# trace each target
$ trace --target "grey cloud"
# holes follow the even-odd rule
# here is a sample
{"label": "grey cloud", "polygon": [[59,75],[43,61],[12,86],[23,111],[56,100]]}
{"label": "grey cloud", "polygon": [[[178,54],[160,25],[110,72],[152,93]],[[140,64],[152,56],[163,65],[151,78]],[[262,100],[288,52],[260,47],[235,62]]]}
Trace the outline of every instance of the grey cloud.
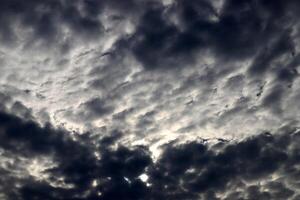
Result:
{"label": "grey cloud", "polygon": [[86,118],[86,119],[90,119],[100,117],[104,115],[112,113],[114,109],[113,106],[110,105],[102,99],[100,98],[94,98],[80,105],[81,108],[82,106],[82,115],[87,117]]}
{"label": "grey cloud", "polygon": [[[222,1],[217,8],[214,3],[203,0],[195,2],[177,0],[169,3],[156,1],[130,1],[126,4],[119,1],[104,1],[91,0],[74,2],[62,1],[32,1],[13,6],[18,1],[4,2],[2,9],[8,13],[19,12],[16,16],[7,17],[9,20],[28,19],[27,23],[21,23],[22,31],[26,27],[36,27],[37,40],[51,41],[51,37],[58,38],[53,44],[60,41],[59,27],[64,26],[69,27],[69,54],[56,52],[57,48],[50,45],[48,49],[55,51],[53,54],[43,50],[34,55],[22,49],[17,52],[23,55],[18,61],[9,50],[4,56],[5,60],[3,80],[5,88],[14,87],[29,92],[23,95],[18,91],[12,92],[11,96],[17,96],[26,106],[33,107],[33,114],[37,115],[42,110],[50,110],[50,121],[86,129],[95,129],[94,120],[103,120],[98,124],[110,131],[124,126],[133,133],[141,132],[137,126],[139,116],[154,109],[158,109],[157,115],[152,119],[148,129],[143,135],[161,134],[166,130],[173,133],[185,127],[196,127],[190,130],[191,136],[205,133],[208,138],[214,132],[234,132],[231,128],[240,129],[251,121],[258,130],[267,129],[289,123],[292,113],[279,110],[291,110],[291,106],[286,103],[292,101],[297,92],[298,64],[297,37],[293,30],[298,27],[296,1],[283,2],[279,0],[271,4],[267,1],[246,1],[240,2],[232,0]],[[54,27],[40,28],[39,19],[48,13]],[[88,103],[100,96],[102,101],[96,109]],[[239,99],[248,99],[247,104],[239,105],[235,102]],[[133,109],[126,117],[118,118],[117,115]],[[232,115],[239,116],[238,123],[234,123]],[[107,30],[98,32],[93,28],[102,27]],[[267,96],[276,93],[277,100]],[[220,117],[220,113],[228,113],[227,117]],[[35,20],[29,21],[30,16],[36,16]],[[96,34],[98,39],[89,42]],[[22,41],[18,47],[24,46]],[[272,118],[268,117],[271,112]]]}
{"label": "grey cloud", "polygon": [[10,110],[11,110],[11,112],[23,118],[31,119],[33,118],[32,114],[32,110],[29,109],[20,102],[18,101],[16,102],[15,102],[12,106]]}
{"label": "grey cloud", "polygon": [[[33,121],[24,121],[20,118],[6,113],[1,112],[1,159],[4,159],[3,152],[12,157],[17,157],[28,160],[40,155],[52,157],[57,165],[39,173],[51,175],[43,181],[39,181],[35,178],[23,174],[23,178],[7,175],[15,168],[19,168],[22,162],[13,161],[13,167],[6,169],[1,168],[1,191],[7,199],[99,199],[230,199],[297,199],[297,176],[300,171],[296,168],[299,163],[298,150],[299,131],[292,127],[283,129],[277,134],[264,133],[239,141],[205,141],[194,141],[182,144],[170,143],[162,146],[162,153],[157,161],[153,161],[147,148],[143,146],[127,147],[120,144],[116,149],[111,147],[118,142],[120,135],[116,134],[96,141],[93,134],[73,135],[62,130],[57,130],[49,126],[41,127]],[[59,187],[52,185],[56,177],[63,177],[64,185]],[[148,176],[147,182],[140,180],[139,176],[145,172]],[[95,156],[95,152],[100,153],[100,159]],[[68,184],[73,186],[68,188]],[[76,137],[75,141],[72,137]]]}
{"label": "grey cloud", "polygon": [[259,54],[250,68],[250,72],[256,74],[263,74],[266,70],[272,66],[272,61],[276,59],[284,54],[288,53],[290,56],[294,50],[293,44],[290,38],[289,32],[285,33],[282,33],[284,34],[277,36],[280,38],[275,38],[273,44],[271,43],[270,47],[268,46],[263,49],[262,50],[261,54]]}
{"label": "grey cloud", "polygon": [[[299,130],[287,130],[277,134],[257,134],[263,130],[274,132],[284,126],[299,127],[299,47],[297,31],[299,27],[299,2],[294,0],[287,1],[279,0],[224,0],[218,8],[213,1],[200,0],[195,2],[186,0],[162,1],[123,1],[119,0],[105,1],[96,0],[76,1],[6,0],[0,3],[0,20],[3,25],[0,29],[0,39],[8,41],[1,46],[0,101],[0,159],[5,161],[0,167],[2,191],[7,199],[147,199],[298,199],[298,150]],[[32,175],[30,170],[33,160],[42,163],[44,158],[52,164],[45,168],[32,170],[41,175]],[[148,176],[146,183],[138,177],[145,172]],[[160,157],[151,158],[159,149],[162,153]],[[202,142],[196,138],[203,138]]]}
{"label": "grey cloud", "polygon": [[[191,2],[183,0],[177,0],[169,7],[165,7],[155,4],[146,9],[140,21],[135,34],[130,38],[131,48],[138,60],[143,63],[146,69],[183,68],[187,64],[195,61],[195,57],[206,49],[211,50],[217,54],[217,56],[223,60],[236,60],[254,57],[259,52],[257,60],[251,68],[252,72],[268,67],[270,60],[279,55],[286,52],[294,52],[294,44],[291,39],[290,27],[297,26],[293,19],[297,17],[297,12],[292,10],[292,17],[287,14],[288,10],[297,5],[297,1],[292,1],[285,3],[282,1],[277,1],[271,4],[263,1],[226,1],[218,14],[211,2],[205,1]],[[178,25],[173,23],[169,16],[176,15],[180,23]],[[291,18],[291,23],[285,23],[287,18]],[[215,17],[215,21],[210,18]],[[272,48],[267,51],[266,48]]]}
{"label": "grey cloud", "polygon": [[[200,196],[199,193],[204,193],[212,191],[219,193],[225,192],[222,196],[216,199],[236,199],[240,198],[247,199],[263,199],[268,197],[272,199],[278,199],[289,198],[294,195],[294,191],[287,188],[284,182],[268,181],[268,176],[274,173],[281,177],[286,176],[285,167],[289,166],[289,162],[294,159],[289,156],[294,153],[287,153],[284,149],[289,146],[289,136],[285,135],[277,137],[267,134],[263,134],[240,143],[231,145],[217,144],[222,147],[219,153],[215,153],[202,144],[192,143],[173,148],[168,147],[164,152],[164,154],[157,164],[157,170],[153,178],[155,182],[157,180],[153,186],[157,191],[164,190],[165,192],[161,198],[174,199],[196,199]],[[262,185],[250,186],[252,181],[262,182],[267,181],[266,185]],[[245,191],[246,193],[231,193],[229,189]],[[259,192],[267,188],[269,192]],[[240,185],[240,181],[244,182],[244,185]],[[289,178],[284,180],[289,182]],[[232,194],[226,195],[227,192]],[[280,175],[281,171],[284,174]]]}
{"label": "grey cloud", "polygon": [[[87,34],[89,36],[100,34],[102,28],[100,23],[90,8],[90,1],[86,1],[82,2],[78,1],[66,2],[58,0],[52,1],[44,1],[34,0],[25,2],[17,0],[11,1],[3,1],[0,8],[2,19],[1,37],[3,42],[12,43],[18,39],[18,34],[15,29],[18,23],[26,29],[32,29],[33,35],[29,41],[33,42],[40,39],[46,41],[50,44],[58,39],[60,40],[63,33],[63,25],[66,25],[74,33],[81,35]],[[99,2],[98,5],[94,8],[101,8]],[[96,13],[99,14],[100,10]]]}

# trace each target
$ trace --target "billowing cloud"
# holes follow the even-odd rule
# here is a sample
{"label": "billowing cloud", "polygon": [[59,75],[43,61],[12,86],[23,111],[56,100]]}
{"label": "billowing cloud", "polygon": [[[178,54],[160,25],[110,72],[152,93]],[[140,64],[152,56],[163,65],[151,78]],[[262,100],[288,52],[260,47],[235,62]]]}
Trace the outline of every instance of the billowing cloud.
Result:
{"label": "billowing cloud", "polygon": [[0,4],[0,152],[0,199],[184,199],[299,199],[298,188],[298,165],[297,144],[298,140],[300,83],[299,74],[300,67],[299,13],[300,3],[296,0],[147,0],[143,1],[135,0],[2,0]]}
{"label": "billowing cloud", "polygon": [[286,127],[276,134],[262,133],[239,142],[219,140],[213,141],[198,140],[182,144],[171,143],[163,146],[162,154],[157,160],[153,160],[147,147],[143,146],[127,147],[118,144],[118,137],[109,137],[99,140],[90,134],[80,135],[62,130],[55,129],[49,125],[41,127],[34,121],[27,121],[2,111],[0,115],[1,141],[1,182],[0,193],[6,199],[129,199],[267,199],[297,199],[299,186],[298,181],[299,171],[297,167],[300,162],[298,154],[299,131]]}

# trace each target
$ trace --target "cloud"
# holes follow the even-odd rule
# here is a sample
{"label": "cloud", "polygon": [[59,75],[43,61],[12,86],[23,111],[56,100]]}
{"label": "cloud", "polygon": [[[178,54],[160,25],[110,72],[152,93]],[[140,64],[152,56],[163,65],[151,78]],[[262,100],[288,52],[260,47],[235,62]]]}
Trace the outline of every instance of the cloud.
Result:
{"label": "cloud", "polygon": [[96,99],[92,99],[80,105],[81,108],[82,106],[83,113],[79,114],[80,115],[86,116],[85,119],[86,120],[90,120],[88,119],[100,117],[104,115],[112,113],[114,109],[112,106],[108,105],[107,104],[104,100],[99,98],[94,98]]}
{"label": "cloud", "polygon": [[[29,42],[37,41],[40,39],[50,44],[58,39],[60,40],[65,31],[64,28],[69,30],[76,34],[90,36],[101,34],[101,23],[97,20],[97,16],[100,12],[101,9],[100,2],[94,2],[94,10],[90,8],[93,7],[91,1],[83,1],[85,2],[76,1],[65,3],[59,0],[55,1],[47,1],[33,0],[24,2],[17,0],[5,1],[1,2],[1,7],[0,7],[3,25],[0,32],[1,32],[1,40],[7,44],[17,44],[19,33],[14,26],[18,24],[25,30],[32,34],[32,38],[29,38]],[[95,8],[100,8],[96,13]],[[32,45],[28,43],[27,45]]]}
{"label": "cloud", "polygon": [[171,6],[166,8],[160,5],[155,5],[145,10],[138,25],[135,33],[129,40],[133,52],[137,59],[143,64],[146,69],[182,68],[194,61],[197,56],[209,51],[216,55],[218,59],[227,60],[241,60],[258,56],[250,70],[252,72],[264,70],[270,65],[270,61],[284,53],[292,53],[294,44],[291,38],[290,28],[295,26],[294,21],[290,23],[285,23],[286,18],[294,19],[298,14],[292,9],[289,17],[287,12],[291,7],[296,6],[297,2],[293,1],[286,3],[282,1],[276,1],[274,5],[263,1],[245,1],[241,2],[229,0],[224,2],[222,8],[218,11],[211,2],[203,0],[195,2],[191,2],[183,0],[179,0],[174,2]]}
{"label": "cloud", "polygon": [[[267,1],[202,1],[192,2],[184,0],[167,1],[129,1],[125,4],[118,0],[110,1],[41,1],[35,0],[19,3],[15,0],[1,3],[1,9],[6,16],[5,24],[9,24],[10,28],[3,27],[3,37],[14,37],[12,33],[5,35],[5,31],[16,33],[19,38],[14,46],[1,45],[1,91],[30,109],[33,117],[42,123],[49,121],[55,126],[63,126],[69,130],[86,131],[99,131],[99,135],[106,135],[116,129],[128,133],[127,141],[138,140],[145,144],[159,137],[169,140],[178,137],[183,137],[188,140],[195,136],[210,138],[222,136],[228,138],[242,138],[257,132],[274,129],[290,123],[296,123],[298,118],[296,98],[299,92],[298,84],[299,58],[297,1],[284,2],[279,0],[271,4]],[[141,119],[148,112],[156,112],[151,118]],[[50,21],[44,23],[44,18]]]}
{"label": "cloud", "polygon": [[27,1],[13,0],[0,2],[0,38],[2,42],[0,46],[0,161],[0,199],[184,199],[298,199],[298,154],[299,100],[299,2],[295,0],[286,1],[280,0],[235,0],[197,1],[179,0],[165,1],[149,0],[145,1],[99,0],[72,1],[58,0],[31,0]]}
{"label": "cloud", "polygon": [[[53,129],[50,125],[41,127],[33,121],[27,121],[7,113],[1,112],[1,159],[5,164],[5,159],[12,159],[10,169],[1,164],[1,193],[8,199],[97,199],[110,199],[114,198],[123,199],[196,199],[232,199],[236,198],[253,199],[291,199],[296,198],[298,186],[297,182],[298,172],[297,165],[299,164],[298,149],[299,131],[292,128],[284,128],[276,134],[264,133],[239,141],[193,141],[186,143],[170,143],[162,146],[162,153],[156,161],[152,160],[151,154],[146,146],[127,147],[123,145],[113,146],[119,140],[114,137],[96,140],[92,134],[79,135],[69,133],[63,130]],[[43,169],[41,155],[52,162],[46,169],[37,172],[39,168]],[[41,159],[33,165],[24,165],[24,163],[31,163],[32,159]],[[39,173],[40,177],[46,177],[40,181],[33,173]],[[148,179],[139,179],[145,173]],[[26,166],[30,173],[26,175]],[[20,175],[14,174],[17,170]]]}

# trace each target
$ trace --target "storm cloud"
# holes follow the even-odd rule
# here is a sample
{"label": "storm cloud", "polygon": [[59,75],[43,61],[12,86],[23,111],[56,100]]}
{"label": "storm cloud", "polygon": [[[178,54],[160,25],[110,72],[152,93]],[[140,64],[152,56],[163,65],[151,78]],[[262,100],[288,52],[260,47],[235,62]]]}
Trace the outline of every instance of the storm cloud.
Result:
{"label": "storm cloud", "polygon": [[0,6],[0,199],[10,200],[55,199],[129,199],[173,199],[187,200],[198,199],[299,199],[299,160],[298,151],[300,118],[299,109],[300,86],[299,71],[300,26],[299,21],[300,2],[296,0],[131,0],[1,0]]}
{"label": "storm cloud", "polygon": [[[144,146],[126,147],[118,143],[118,137],[108,137],[99,139],[91,134],[80,135],[61,130],[55,129],[49,125],[42,127],[33,121],[29,121],[1,111],[1,144],[1,194],[6,199],[200,199],[297,199],[298,181],[299,171],[297,167],[300,161],[298,155],[299,131],[286,127],[275,134],[267,133],[262,133],[238,142],[219,140],[212,141],[200,140],[180,144],[172,143],[162,146],[162,153],[156,161],[152,159],[149,149]],[[50,162],[42,168],[45,161]]]}

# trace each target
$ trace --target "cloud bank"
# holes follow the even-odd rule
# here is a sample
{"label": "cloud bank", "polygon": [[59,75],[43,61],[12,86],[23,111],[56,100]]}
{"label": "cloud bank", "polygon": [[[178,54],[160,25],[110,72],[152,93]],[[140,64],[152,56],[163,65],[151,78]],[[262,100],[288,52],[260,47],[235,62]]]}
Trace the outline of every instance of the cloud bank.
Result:
{"label": "cloud bank", "polygon": [[299,130],[284,128],[278,134],[262,133],[239,142],[220,140],[210,143],[208,141],[200,140],[178,145],[171,143],[164,145],[162,153],[156,162],[152,159],[149,149],[145,146],[126,147],[121,145],[115,145],[118,139],[118,135],[108,137],[100,139],[96,135],[90,134],[80,135],[62,130],[55,129],[49,125],[42,127],[32,120],[25,120],[2,111],[0,115],[1,159],[1,182],[0,193],[4,199],[90,199],[208,199],[298,199],[299,180],[299,149],[298,145],[300,137]]}
{"label": "cloud bank", "polygon": [[296,0],[143,0],[1,0],[0,5],[0,149],[0,199],[184,199],[298,199],[298,151],[300,95],[299,64],[300,33],[299,14],[300,3]]}

